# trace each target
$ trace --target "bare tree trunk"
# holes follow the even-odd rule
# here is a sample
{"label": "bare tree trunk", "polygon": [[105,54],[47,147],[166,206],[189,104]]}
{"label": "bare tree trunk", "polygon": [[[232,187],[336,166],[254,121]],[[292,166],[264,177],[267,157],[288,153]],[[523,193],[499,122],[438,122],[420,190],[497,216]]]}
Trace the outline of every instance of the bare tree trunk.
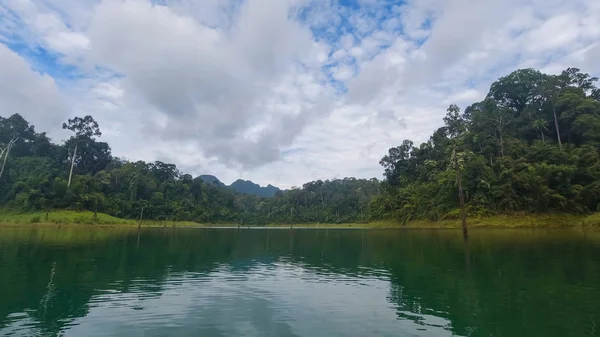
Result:
{"label": "bare tree trunk", "polygon": [[557,138],[559,146],[559,149],[563,150],[562,149],[562,144],[560,136],[560,131],[555,107],[553,105],[553,113],[555,126],[557,134]]}
{"label": "bare tree trunk", "polygon": [[[4,157],[1,169],[0,170],[0,178],[2,177],[5,167],[9,153],[14,144],[18,138],[19,137],[13,136],[7,145],[5,149],[1,150],[4,155]],[[0,155],[0,159],[2,157],[1,153]]]}
{"label": "bare tree trunk", "polygon": [[504,155],[503,133],[504,128],[509,124],[510,124],[510,120],[506,121],[507,116],[503,112],[497,119],[493,121],[493,124],[497,130],[500,142],[501,153],[501,157],[505,156]]}
{"label": "bare tree trunk", "polygon": [[454,157],[454,162],[456,173],[456,179],[458,187],[459,202],[460,210],[461,210],[460,215],[463,235],[465,239],[468,237],[468,232],[466,218],[465,202],[464,197],[462,186],[462,182],[461,178],[460,169],[458,163],[458,156],[455,150]]}
{"label": "bare tree trunk", "polygon": [[1,149],[0,154],[0,160],[2,159],[6,150],[8,146],[5,148]]}
{"label": "bare tree trunk", "polygon": [[76,144],[72,158],[72,161],[69,174],[68,183],[67,187],[70,187],[74,165],[74,163],[78,146],[78,144]]}
{"label": "bare tree trunk", "polygon": [[0,159],[2,159],[2,155],[5,154],[3,161],[2,168],[1,166],[0,173],[0,178],[2,177],[5,165],[7,160],[8,154],[8,145],[7,148],[3,149],[1,154],[0,155]]}
{"label": "bare tree trunk", "polygon": [[545,136],[543,131],[542,129],[541,134],[543,143],[545,143]]}

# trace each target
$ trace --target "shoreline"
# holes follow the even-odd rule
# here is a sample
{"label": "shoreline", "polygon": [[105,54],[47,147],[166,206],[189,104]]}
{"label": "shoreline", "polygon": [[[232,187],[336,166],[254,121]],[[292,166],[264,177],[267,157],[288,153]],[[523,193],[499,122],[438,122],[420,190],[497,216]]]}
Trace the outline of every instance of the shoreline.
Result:
{"label": "shoreline", "polygon": [[[123,228],[127,229],[146,228],[179,228],[250,229],[387,229],[457,229],[461,228],[460,220],[455,219],[435,221],[425,220],[415,220],[404,224],[391,220],[381,220],[364,223],[314,223],[254,225],[248,226],[233,223],[213,224],[207,224],[184,221],[132,220],[121,219],[100,213],[95,217],[91,211],[49,211],[47,221],[45,212],[23,213],[14,213],[4,210],[0,210],[0,227],[60,227],[65,226],[87,228]],[[600,228],[600,212],[589,216],[560,213],[554,214],[517,214],[467,218],[468,229],[555,228]]]}

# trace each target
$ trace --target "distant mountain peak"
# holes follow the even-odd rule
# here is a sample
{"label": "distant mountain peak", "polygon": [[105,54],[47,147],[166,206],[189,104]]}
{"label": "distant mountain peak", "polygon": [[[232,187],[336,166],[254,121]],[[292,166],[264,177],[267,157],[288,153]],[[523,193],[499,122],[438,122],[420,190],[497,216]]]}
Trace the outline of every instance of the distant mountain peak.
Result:
{"label": "distant mountain peak", "polygon": [[212,175],[202,175],[198,176],[205,182],[210,183],[229,188],[236,192],[244,194],[255,195],[263,197],[273,197],[280,189],[270,184],[265,187],[261,187],[261,186],[249,180],[238,179],[228,186],[223,183],[216,177]]}
{"label": "distant mountain peak", "polygon": [[219,186],[226,186],[225,184],[221,182],[218,178],[212,175],[202,175],[198,176],[205,182]]}

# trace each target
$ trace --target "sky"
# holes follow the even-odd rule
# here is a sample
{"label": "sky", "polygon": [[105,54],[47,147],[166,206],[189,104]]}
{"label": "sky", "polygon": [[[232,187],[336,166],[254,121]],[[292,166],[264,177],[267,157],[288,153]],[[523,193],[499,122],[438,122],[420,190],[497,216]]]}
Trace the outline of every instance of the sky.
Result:
{"label": "sky", "polygon": [[369,0],[45,0],[0,0],[0,116],[18,113],[59,144],[70,135],[60,127],[69,117],[91,115],[97,120],[114,156],[130,160],[174,162],[183,173],[215,175],[226,184],[240,178],[287,188],[318,179],[382,177],[383,171],[378,163],[390,147],[399,145],[405,138],[422,143],[441,125],[448,106],[454,103],[463,108],[484,98],[492,82],[519,68],[535,68],[547,73],[557,73],[571,66],[596,76],[600,72],[600,0],[415,0],[399,1]]}

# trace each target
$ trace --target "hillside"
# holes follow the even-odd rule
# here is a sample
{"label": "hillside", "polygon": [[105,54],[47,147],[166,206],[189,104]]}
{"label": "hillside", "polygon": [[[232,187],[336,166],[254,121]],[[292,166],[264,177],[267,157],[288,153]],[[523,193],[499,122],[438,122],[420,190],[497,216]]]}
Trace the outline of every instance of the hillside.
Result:
{"label": "hillside", "polygon": [[198,177],[204,181],[204,182],[212,184],[219,186],[226,186],[225,184],[221,182],[218,178],[212,175],[201,175]]}
{"label": "hillside", "polygon": [[248,180],[243,180],[239,179],[228,186],[233,190],[239,193],[255,195],[263,197],[274,197],[275,195],[280,189],[274,186],[270,185],[263,187]]}
{"label": "hillside", "polygon": [[234,182],[230,185],[227,185],[222,182],[216,177],[212,175],[201,175],[199,176],[204,182],[219,186],[226,187],[236,192],[244,194],[260,196],[261,197],[274,197],[278,191],[282,191],[280,189],[274,186],[270,185],[263,187],[251,181],[239,179]]}

